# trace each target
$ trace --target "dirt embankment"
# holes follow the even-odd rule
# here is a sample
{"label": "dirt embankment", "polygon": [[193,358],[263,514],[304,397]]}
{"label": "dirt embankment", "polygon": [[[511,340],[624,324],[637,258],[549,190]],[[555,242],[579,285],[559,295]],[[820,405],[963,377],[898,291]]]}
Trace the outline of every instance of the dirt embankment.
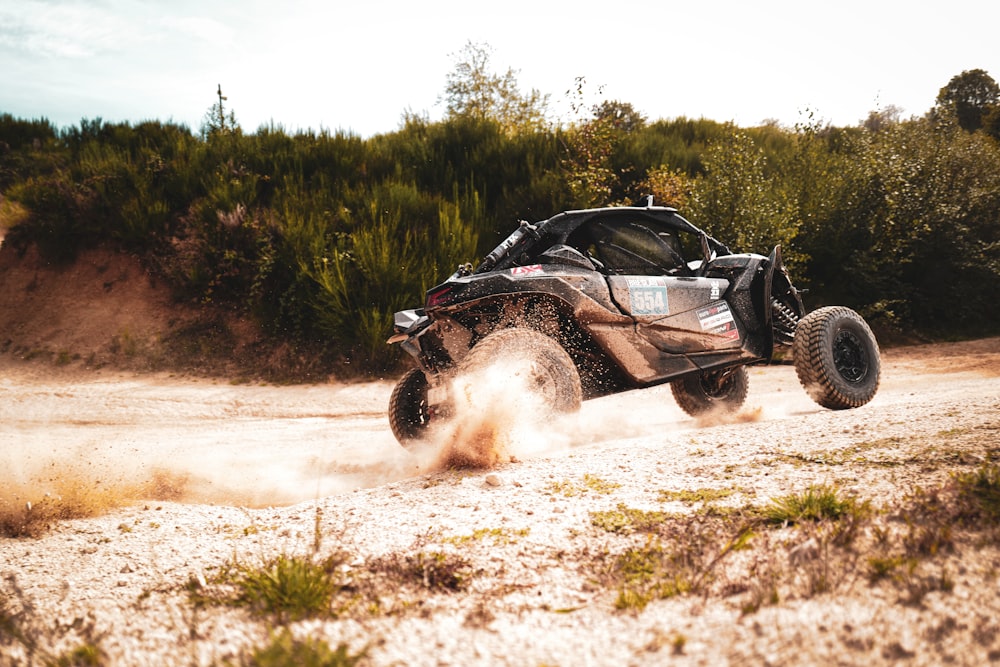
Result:
{"label": "dirt embankment", "polygon": [[97,369],[105,367],[141,371],[180,371],[188,374],[307,381],[326,379],[331,369],[322,367],[315,357],[263,335],[248,317],[209,305],[198,306],[179,302],[165,283],[160,280],[134,256],[102,248],[81,251],[76,261],[64,266],[51,264],[31,246],[22,252],[0,244],[0,353],[21,360],[45,360],[61,366]]}

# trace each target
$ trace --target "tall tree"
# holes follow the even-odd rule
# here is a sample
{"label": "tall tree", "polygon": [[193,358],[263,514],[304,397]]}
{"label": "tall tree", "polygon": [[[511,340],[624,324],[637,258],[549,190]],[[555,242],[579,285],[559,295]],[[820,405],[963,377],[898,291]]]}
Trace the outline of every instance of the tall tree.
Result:
{"label": "tall tree", "polygon": [[221,85],[219,83],[217,91],[218,101],[213,104],[205,113],[200,131],[202,138],[207,138],[215,135],[224,134],[231,134],[237,131],[239,128],[233,109],[229,109],[228,114],[223,103],[229,99],[222,94]]}
{"label": "tall tree", "polygon": [[981,69],[965,70],[951,79],[948,85],[940,89],[936,102],[939,108],[953,110],[959,124],[966,131],[973,132],[983,127],[984,117],[995,108],[1000,100],[1000,85],[985,71]]}
{"label": "tall tree", "polygon": [[498,122],[508,135],[541,129],[547,124],[546,116],[549,97],[534,89],[526,93],[521,92],[517,79],[518,72],[510,68],[502,75],[491,70],[492,49],[488,44],[469,41],[460,53],[455,54],[456,62],[454,70],[447,75],[443,99],[446,104],[446,116],[450,118],[468,118]]}

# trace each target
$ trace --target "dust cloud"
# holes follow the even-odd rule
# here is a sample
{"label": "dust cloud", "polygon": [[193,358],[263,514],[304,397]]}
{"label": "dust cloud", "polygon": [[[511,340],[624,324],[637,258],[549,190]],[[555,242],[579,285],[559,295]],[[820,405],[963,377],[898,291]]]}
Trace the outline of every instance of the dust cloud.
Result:
{"label": "dust cloud", "polygon": [[41,377],[15,366],[0,373],[0,507],[9,512],[70,495],[66,489],[91,489],[95,505],[149,501],[173,501],[257,507],[288,504],[383,483],[418,473],[415,461],[391,438],[383,410],[391,387],[385,383],[280,387],[224,385],[201,380],[166,377],[99,374]]}
{"label": "dust cloud", "polygon": [[404,450],[390,434],[385,410],[392,387],[390,382],[282,387],[226,385],[200,380],[155,376],[24,376],[7,367],[0,379],[0,519],[22,516],[28,507],[47,506],[67,516],[86,516],[125,504],[174,502],[256,507],[287,505],[452,468],[486,469],[613,440],[644,438],[736,422],[787,418],[803,410],[816,409],[799,387],[784,387],[775,380],[737,415],[709,415],[695,421],[679,410],[666,385],[587,401],[578,413],[552,415],[521,374],[499,364],[457,379],[453,394],[458,397],[455,417],[434,427],[423,442]]}
{"label": "dust cloud", "polygon": [[454,467],[486,468],[541,456],[549,456],[590,444],[628,438],[641,438],[685,430],[787,417],[793,405],[778,395],[769,396],[767,406],[752,404],[736,412],[714,410],[693,420],[676,407],[667,385],[584,402],[579,414],[557,414],[545,409],[546,403],[528,383],[526,374],[512,369],[506,360],[497,360],[492,366],[458,377],[452,384],[455,414],[448,422],[432,430],[426,448],[432,453],[420,467],[431,470]]}

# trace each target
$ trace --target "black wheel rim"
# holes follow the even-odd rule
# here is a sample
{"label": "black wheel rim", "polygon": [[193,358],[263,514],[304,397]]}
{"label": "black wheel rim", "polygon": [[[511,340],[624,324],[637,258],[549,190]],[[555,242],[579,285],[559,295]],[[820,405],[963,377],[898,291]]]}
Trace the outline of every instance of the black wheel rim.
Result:
{"label": "black wheel rim", "polygon": [[700,381],[702,390],[708,398],[716,400],[725,398],[731,392],[734,382],[732,373],[706,373],[701,376]]}
{"label": "black wheel rim", "polygon": [[867,376],[869,368],[869,357],[865,346],[862,341],[853,331],[845,330],[839,330],[836,335],[833,346],[834,365],[840,375],[850,383],[859,383]]}

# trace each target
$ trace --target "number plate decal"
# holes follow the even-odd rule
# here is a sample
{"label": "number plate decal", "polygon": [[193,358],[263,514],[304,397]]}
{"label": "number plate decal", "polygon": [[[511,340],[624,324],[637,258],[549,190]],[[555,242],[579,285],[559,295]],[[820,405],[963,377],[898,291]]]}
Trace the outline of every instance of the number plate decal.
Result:
{"label": "number plate decal", "polygon": [[652,278],[628,279],[628,285],[630,304],[630,311],[632,315],[669,315],[669,307],[667,289],[662,279]]}

